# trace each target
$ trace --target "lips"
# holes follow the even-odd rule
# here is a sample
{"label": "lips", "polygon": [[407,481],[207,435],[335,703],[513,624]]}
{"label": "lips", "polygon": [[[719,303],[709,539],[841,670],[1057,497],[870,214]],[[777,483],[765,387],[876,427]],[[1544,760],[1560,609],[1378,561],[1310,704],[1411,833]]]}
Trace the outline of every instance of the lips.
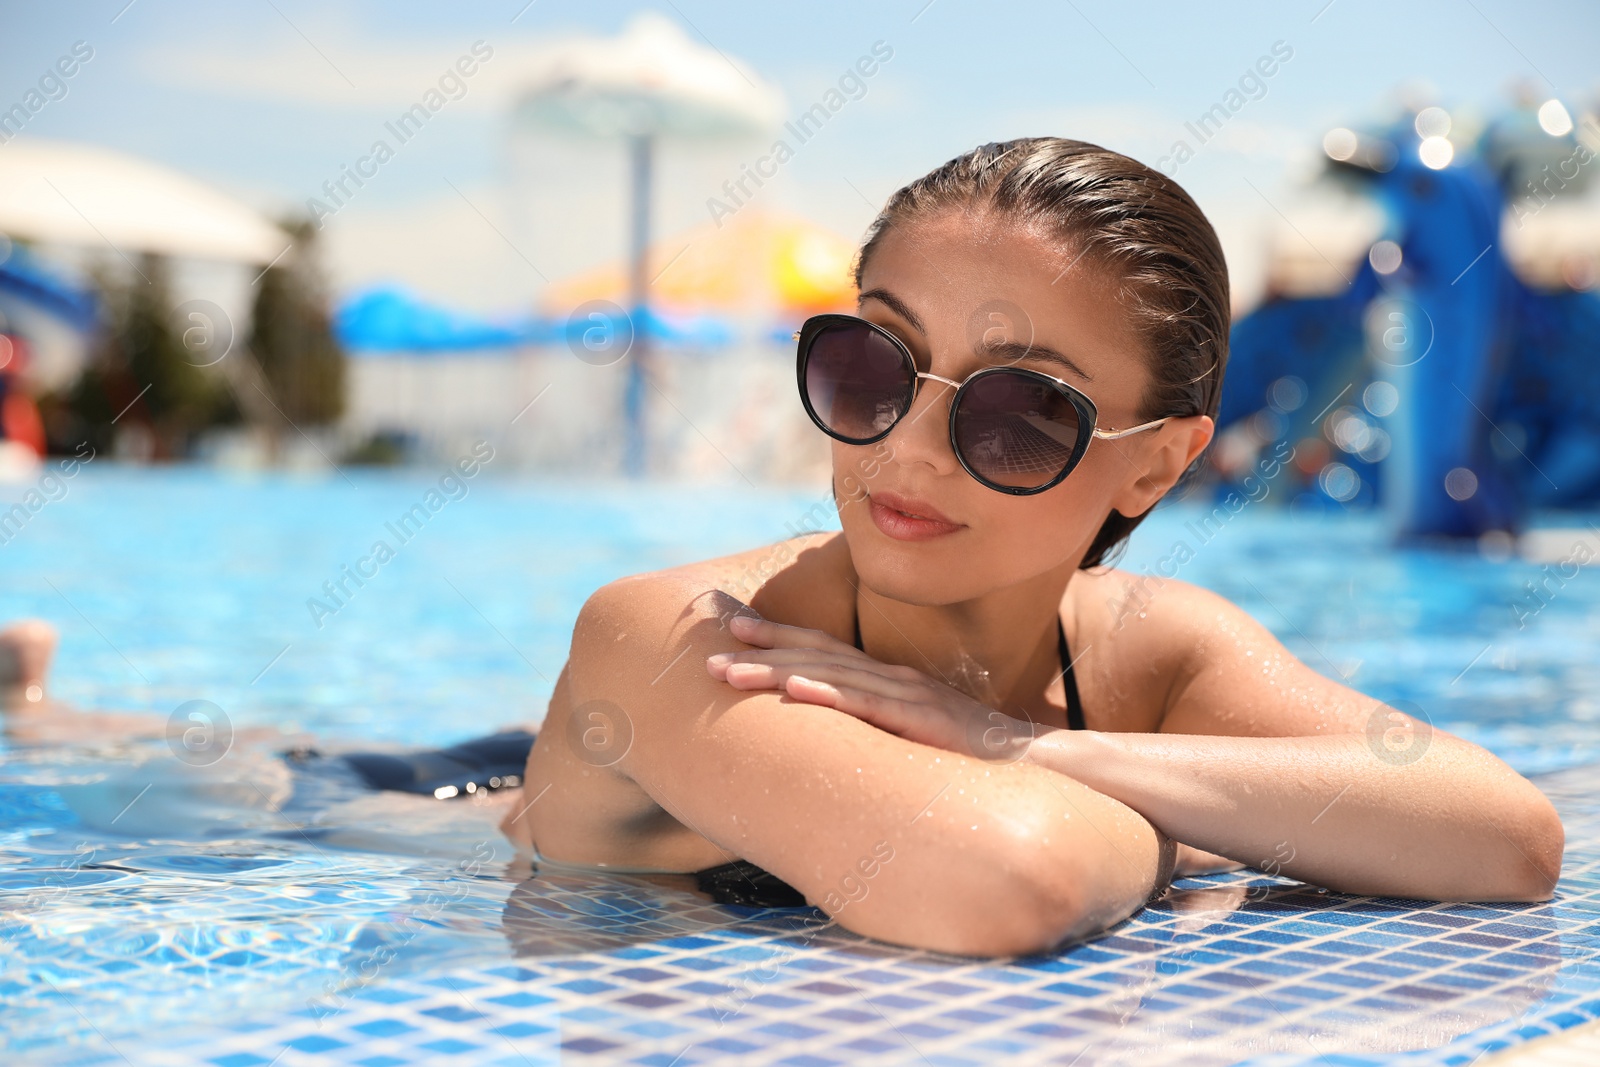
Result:
{"label": "lips", "polygon": [[949,518],[935,508],[931,504],[884,490],[875,490],[870,493],[872,499],[885,506],[915,517],[956,526],[963,525]]}

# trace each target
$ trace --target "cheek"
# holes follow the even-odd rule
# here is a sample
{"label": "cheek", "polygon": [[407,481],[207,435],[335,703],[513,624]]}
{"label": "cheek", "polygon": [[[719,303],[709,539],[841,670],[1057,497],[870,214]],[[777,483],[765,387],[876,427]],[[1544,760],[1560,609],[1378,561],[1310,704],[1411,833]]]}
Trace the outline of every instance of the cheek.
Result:
{"label": "cheek", "polygon": [[872,485],[876,483],[883,470],[882,454],[874,451],[872,446],[855,446],[835,441],[830,443],[832,448],[832,484],[837,503],[841,511],[853,504],[863,503]]}
{"label": "cheek", "polygon": [[1060,484],[1040,496],[1039,508],[1030,520],[1036,530],[1049,530],[1049,544],[1064,551],[1080,544],[1086,545],[1099,530],[1111,509],[1111,502],[1121,484],[1121,475],[1131,469],[1123,458],[1106,448],[1107,442],[1101,441]]}

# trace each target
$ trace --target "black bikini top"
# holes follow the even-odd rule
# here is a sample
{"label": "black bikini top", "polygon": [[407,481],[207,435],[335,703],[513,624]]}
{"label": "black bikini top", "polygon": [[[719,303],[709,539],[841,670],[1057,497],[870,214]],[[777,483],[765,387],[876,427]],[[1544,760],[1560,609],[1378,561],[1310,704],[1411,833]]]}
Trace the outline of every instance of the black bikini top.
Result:
{"label": "black bikini top", "polygon": [[[1074,663],[1071,656],[1063,624],[1058,613],[1058,654],[1061,665],[1067,707],[1068,729],[1086,729],[1082,707],[1074,672]],[[859,625],[859,616],[854,620],[854,646],[859,650],[864,651]]]}
{"label": "black bikini top", "polygon": [[[753,907],[802,907],[808,905],[802,893],[767,871],[743,859],[694,872],[698,888],[711,894],[717,903]],[[1074,674],[1074,664],[1070,654],[1063,624],[1058,617],[1058,647],[1066,698],[1069,729],[1085,729],[1082,705]],[[854,624],[854,646],[864,651],[857,617]]]}

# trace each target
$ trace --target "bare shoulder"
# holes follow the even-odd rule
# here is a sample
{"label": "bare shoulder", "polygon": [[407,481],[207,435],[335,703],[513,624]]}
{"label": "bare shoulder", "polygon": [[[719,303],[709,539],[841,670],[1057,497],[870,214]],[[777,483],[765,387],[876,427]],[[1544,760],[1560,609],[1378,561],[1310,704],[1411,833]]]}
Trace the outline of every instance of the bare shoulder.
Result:
{"label": "bare shoulder", "polygon": [[806,535],[728,555],[615,579],[591,593],[578,614],[569,651],[525,770],[525,809],[502,826],[509,836],[549,857],[587,863],[691,869],[727,861],[728,852],[672,816],[638,781],[638,760],[651,746],[637,744],[637,733],[704,707],[703,691],[712,681],[703,668],[706,654],[747,648],[726,627],[731,614],[752,611],[785,622],[837,631],[843,624],[836,582],[831,581],[842,544],[833,533]]}
{"label": "bare shoulder", "polygon": [[[600,695],[627,691],[644,703],[675,701],[680,685],[667,674],[693,651],[703,655],[747,647],[729,632],[727,622],[735,613],[753,613],[792,625],[837,633],[854,600],[839,568],[848,564],[848,549],[841,534],[826,533],[801,536],[725,556],[616,579],[589,596],[575,623],[568,666],[574,693]],[[692,677],[698,685],[709,682],[698,659]],[[620,659],[611,653],[618,642],[627,643],[630,654]]]}
{"label": "bare shoulder", "polygon": [[1378,702],[1345,684],[1331,663],[1320,664],[1326,675],[1298,658],[1262,623],[1230,599],[1186,581],[1108,568],[1075,576],[1068,605],[1086,636],[1101,646],[1097,670],[1117,680],[1119,690],[1136,696],[1147,709],[1138,728],[1154,731],[1247,736],[1283,736],[1361,731]]}
{"label": "bare shoulder", "polygon": [[849,591],[844,577],[849,565],[849,548],[841,531],[821,531],[800,535],[733,553],[644,574],[620,581],[651,580],[675,589],[681,582],[698,583],[724,591],[766,614],[766,607],[776,612],[809,614],[818,609],[837,608],[838,593]]}

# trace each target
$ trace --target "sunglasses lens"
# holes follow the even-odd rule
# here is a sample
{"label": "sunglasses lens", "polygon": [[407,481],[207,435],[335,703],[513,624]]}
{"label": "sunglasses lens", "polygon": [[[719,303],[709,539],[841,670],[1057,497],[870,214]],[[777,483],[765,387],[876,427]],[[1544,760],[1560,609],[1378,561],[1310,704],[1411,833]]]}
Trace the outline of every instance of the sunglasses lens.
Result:
{"label": "sunglasses lens", "polygon": [[1060,474],[1080,449],[1081,421],[1077,410],[1068,398],[1050,384],[1023,373],[1000,372],[983,375],[969,383],[955,416],[956,444],[969,467],[995,484],[1015,488],[1033,488],[1046,484]]}
{"label": "sunglasses lens", "polygon": [[887,337],[864,325],[839,324],[826,327],[812,337],[805,364],[805,386],[811,407],[826,428],[838,437],[858,440],[870,439],[886,431],[908,409],[912,394],[912,379],[903,353]]}

